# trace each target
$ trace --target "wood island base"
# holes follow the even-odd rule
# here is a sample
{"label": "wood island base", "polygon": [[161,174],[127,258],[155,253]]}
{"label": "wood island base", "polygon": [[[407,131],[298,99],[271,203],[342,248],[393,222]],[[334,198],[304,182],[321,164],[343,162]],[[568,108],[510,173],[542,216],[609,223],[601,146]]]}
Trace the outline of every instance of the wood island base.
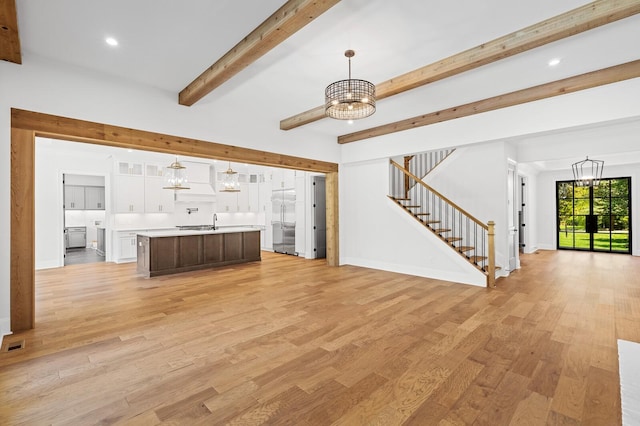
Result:
{"label": "wood island base", "polygon": [[146,277],[152,277],[203,269],[214,268],[234,264],[257,261],[261,261],[260,246],[260,229],[247,228],[230,231],[218,231],[187,233],[183,231],[157,232],[148,232],[137,235],[137,272]]}

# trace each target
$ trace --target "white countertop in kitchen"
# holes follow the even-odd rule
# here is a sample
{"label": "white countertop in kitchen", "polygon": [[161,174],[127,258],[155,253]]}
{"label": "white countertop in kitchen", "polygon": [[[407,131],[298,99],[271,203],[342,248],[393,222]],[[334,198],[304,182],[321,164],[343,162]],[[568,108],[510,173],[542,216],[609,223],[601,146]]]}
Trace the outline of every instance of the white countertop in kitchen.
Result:
{"label": "white countertop in kitchen", "polygon": [[130,232],[155,231],[170,230],[174,230],[177,228],[173,227],[168,227],[164,226],[166,227],[146,227],[124,228],[111,228],[112,231],[121,232]]}
{"label": "white countertop in kitchen", "polygon": [[260,228],[251,227],[247,226],[243,227],[237,226],[239,227],[224,227],[213,230],[180,230],[176,229],[170,230],[159,230],[138,232],[138,235],[149,237],[170,237],[177,236],[200,235],[247,232],[259,232]]}

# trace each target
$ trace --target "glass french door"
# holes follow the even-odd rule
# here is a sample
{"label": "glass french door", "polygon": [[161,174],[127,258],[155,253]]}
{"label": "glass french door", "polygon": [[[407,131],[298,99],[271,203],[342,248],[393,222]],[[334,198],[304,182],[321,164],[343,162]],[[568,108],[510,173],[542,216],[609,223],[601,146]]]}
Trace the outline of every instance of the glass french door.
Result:
{"label": "glass french door", "polygon": [[630,177],[602,179],[597,187],[577,187],[573,181],[562,181],[556,182],[558,249],[565,249],[625,253],[631,254],[631,181]]}

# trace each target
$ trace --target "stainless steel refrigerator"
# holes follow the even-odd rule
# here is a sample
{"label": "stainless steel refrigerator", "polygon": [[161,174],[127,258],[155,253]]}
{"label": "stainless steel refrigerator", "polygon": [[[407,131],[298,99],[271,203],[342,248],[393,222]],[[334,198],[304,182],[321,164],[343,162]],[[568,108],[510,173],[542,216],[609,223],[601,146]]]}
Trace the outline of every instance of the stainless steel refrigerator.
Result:
{"label": "stainless steel refrigerator", "polygon": [[295,207],[296,196],[294,188],[286,188],[273,190],[271,199],[273,212],[272,219],[273,241],[273,246],[274,252],[296,255],[295,246],[295,224],[296,220]]}

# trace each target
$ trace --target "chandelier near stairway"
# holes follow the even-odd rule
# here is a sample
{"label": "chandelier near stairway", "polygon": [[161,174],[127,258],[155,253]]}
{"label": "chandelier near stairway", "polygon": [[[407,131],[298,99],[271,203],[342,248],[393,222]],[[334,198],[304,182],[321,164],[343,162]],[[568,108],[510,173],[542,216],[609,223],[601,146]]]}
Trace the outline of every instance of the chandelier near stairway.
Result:
{"label": "chandelier near stairway", "polygon": [[572,168],[574,177],[575,185],[579,187],[597,187],[599,184],[602,176],[604,161],[600,160],[590,160],[587,155],[585,160],[577,162],[572,164]]}
{"label": "chandelier near stairway", "polygon": [[351,120],[365,118],[373,114],[376,109],[376,104],[375,85],[368,81],[364,80],[351,78],[351,59],[356,53],[352,50],[346,50],[344,56],[348,58],[349,66],[349,79],[336,81],[327,86],[325,90],[325,114],[329,117],[342,120]]}

